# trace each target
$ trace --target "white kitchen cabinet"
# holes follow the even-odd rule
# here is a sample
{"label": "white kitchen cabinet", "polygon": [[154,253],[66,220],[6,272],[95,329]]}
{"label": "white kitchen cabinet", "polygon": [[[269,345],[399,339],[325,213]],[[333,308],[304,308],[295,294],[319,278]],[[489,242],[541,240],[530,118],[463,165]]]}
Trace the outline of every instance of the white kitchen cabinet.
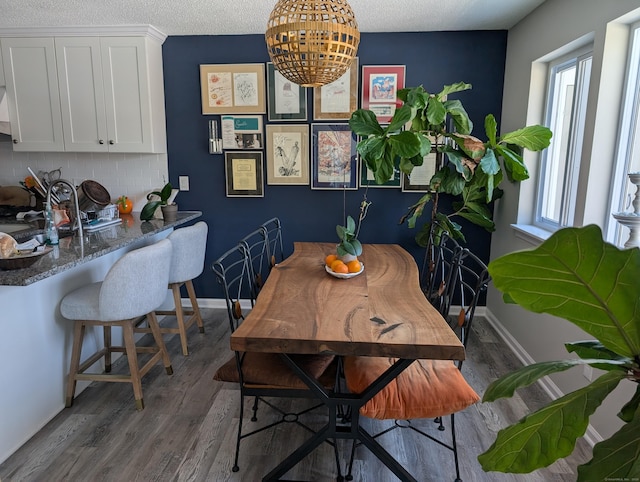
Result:
{"label": "white kitchen cabinet", "polygon": [[1,45],[6,85],[7,103],[14,151],[64,151],[64,143],[55,51],[53,38],[2,38]]}
{"label": "white kitchen cabinet", "polygon": [[166,146],[161,44],[145,37],[56,37],[55,41],[65,146],[66,151],[117,152],[165,152]]}
{"label": "white kitchen cabinet", "polygon": [[2,57],[1,42],[0,45],[0,86],[5,86],[5,81],[3,65]]}
{"label": "white kitchen cabinet", "polygon": [[31,30],[23,37],[17,35],[1,39],[14,150],[36,151],[163,153],[166,149],[166,133],[162,61],[162,43],[165,37],[151,28],[138,29],[135,34],[127,35],[121,30],[116,33],[102,27],[95,35],[87,35],[86,30],[64,32],[58,31],[47,37],[36,37]]}

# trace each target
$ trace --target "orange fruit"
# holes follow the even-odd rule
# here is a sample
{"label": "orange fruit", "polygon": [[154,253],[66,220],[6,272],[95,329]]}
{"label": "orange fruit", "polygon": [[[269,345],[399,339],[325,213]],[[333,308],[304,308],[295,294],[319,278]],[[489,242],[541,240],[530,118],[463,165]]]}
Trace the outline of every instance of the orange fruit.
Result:
{"label": "orange fruit", "polygon": [[344,262],[338,259],[337,259],[335,260],[334,260],[330,267],[334,272],[339,273],[348,273],[348,268]]}
{"label": "orange fruit", "polygon": [[361,269],[361,265],[359,261],[358,260],[354,260],[347,263],[348,272],[351,273],[358,273]]}
{"label": "orange fruit", "polygon": [[325,264],[330,267],[331,267],[331,264],[337,259],[337,255],[335,254],[328,254],[325,259]]}

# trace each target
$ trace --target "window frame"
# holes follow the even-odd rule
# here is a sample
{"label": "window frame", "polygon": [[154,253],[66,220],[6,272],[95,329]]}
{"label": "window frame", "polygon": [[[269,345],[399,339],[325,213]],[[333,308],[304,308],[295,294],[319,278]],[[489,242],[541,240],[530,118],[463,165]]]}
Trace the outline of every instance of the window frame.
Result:
{"label": "window frame", "polygon": [[[555,122],[553,118],[557,112],[557,98],[555,90],[556,80],[559,74],[571,68],[575,68],[575,86],[571,101],[571,114],[567,131],[568,135],[565,147],[559,146],[565,153],[553,149],[553,142],[562,140],[554,134],[551,146],[543,151],[540,158],[540,167],[537,180],[535,209],[533,220],[535,226],[551,232],[572,224],[574,220],[577,195],[577,189],[584,135],[584,131],[593,53],[593,44],[588,44],[556,58],[547,63],[547,79],[544,124],[550,128]],[[544,205],[547,199],[545,196],[547,187],[545,179],[553,155],[565,156],[560,204],[560,208],[557,221],[548,217],[544,216]]]}

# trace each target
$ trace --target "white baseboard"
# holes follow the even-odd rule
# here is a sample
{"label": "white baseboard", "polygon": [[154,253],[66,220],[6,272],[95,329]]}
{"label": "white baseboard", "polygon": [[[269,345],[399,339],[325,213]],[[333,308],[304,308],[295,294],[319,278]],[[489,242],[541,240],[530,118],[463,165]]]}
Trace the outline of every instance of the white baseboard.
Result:
{"label": "white baseboard", "polygon": [[[476,310],[476,315],[483,316],[491,325],[509,348],[524,365],[529,365],[536,362],[520,344],[499,321],[492,312],[485,307],[478,307]],[[565,395],[553,381],[546,375],[537,382],[548,395],[554,400]],[[605,439],[597,432],[591,424],[589,424],[584,436],[585,441],[593,447],[597,443]]]}

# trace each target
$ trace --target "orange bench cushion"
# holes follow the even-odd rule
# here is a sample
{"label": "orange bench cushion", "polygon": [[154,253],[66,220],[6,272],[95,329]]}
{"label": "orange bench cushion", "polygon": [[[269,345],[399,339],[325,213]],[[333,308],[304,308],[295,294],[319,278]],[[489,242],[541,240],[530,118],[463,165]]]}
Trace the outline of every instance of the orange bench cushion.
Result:
{"label": "orange bench cushion", "polygon": [[[242,365],[243,378],[245,386],[271,388],[309,389],[307,385],[294,373],[278,354],[249,352],[244,354]],[[329,387],[333,385],[333,376],[336,372],[326,373],[335,357],[334,355],[291,355],[292,359],[308,374],[324,383],[329,383]],[[214,380],[240,383],[235,355],[217,370],[214,376]]]}
{"label": "orange bench cushion", "polygon": [[[360,410],[361,415],[377,419],[390,419],[407,420],[421,418],[431,418],[448,415],[459,411],[479,401],[479,396],[466,381],[454,363],[446,360],[416,360],[396,378],[364,405]],[[350,392],[359,394],[367,388],[372,382],[395,362],[396,358],[368,357],[346,357],[344,361],[344,370],[347,387]]]}

